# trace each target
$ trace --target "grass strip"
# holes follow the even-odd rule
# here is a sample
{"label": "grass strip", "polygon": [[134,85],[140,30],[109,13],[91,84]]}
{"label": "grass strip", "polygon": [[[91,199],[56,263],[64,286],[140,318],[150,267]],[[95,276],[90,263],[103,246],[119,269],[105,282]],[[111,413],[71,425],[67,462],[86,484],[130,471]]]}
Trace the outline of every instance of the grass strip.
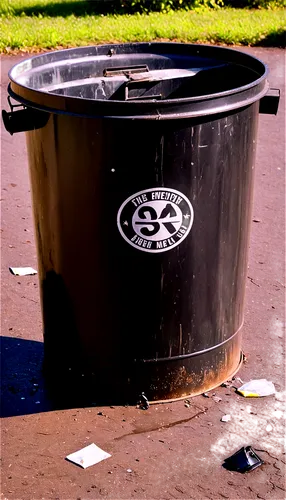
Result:
{"label": "grass strip", "polygon": [[283,46],[285,33],[285,11],[281,9],[273,10],[224,9],[212,10],[201,9],[197,10],[162,13],[123,15],[89,15],[79,16],[72,14],[65,16],[51,16],[45,17],[41,14],[28,16],[24,14],[16,15],[3,11],[3,5],[0,17],[0,52],[5,53],[16,51],[38,51],[42,49],[53,49],[61,47],[71,47],[103,43],[157,41],[167,40],[180,42],[211,43],[232,45],[256,45]]}

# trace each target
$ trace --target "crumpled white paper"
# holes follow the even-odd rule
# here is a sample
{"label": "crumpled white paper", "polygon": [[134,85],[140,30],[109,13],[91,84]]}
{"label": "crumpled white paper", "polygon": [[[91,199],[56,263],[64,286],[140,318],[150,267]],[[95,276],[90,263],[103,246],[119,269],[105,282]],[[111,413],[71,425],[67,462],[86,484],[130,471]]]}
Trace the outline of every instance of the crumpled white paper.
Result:
{"label": "crumpled white paper", "polygon": [[266,379],[259,379],[255,380],[251,380],[251,381],[244,384],[239,388],[236,390],[245,397],[262,397],[271,395],[276,393],[275,387],[274,384]]}
{"label": "crumpled white paper", "polygon": [[83,448],[78,451],[66,456],[66,459],[80,466],[84,469],[92,465],[96,464],[105,459],[106,459],[112,456],[103,450],[93,443]]}
{"label": "crumpled white paper", "polygon": [[14,275],[18,276],[22,276],[33,275],[37,274],[37,271],[31,267],[9,267],[10,272]]}

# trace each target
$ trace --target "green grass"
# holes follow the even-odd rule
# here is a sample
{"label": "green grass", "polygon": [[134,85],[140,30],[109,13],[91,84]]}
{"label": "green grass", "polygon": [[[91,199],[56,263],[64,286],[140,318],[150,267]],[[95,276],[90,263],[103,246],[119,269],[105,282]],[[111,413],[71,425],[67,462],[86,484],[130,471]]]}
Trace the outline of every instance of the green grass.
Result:
{"label": "green grass", "polygon": [[273,10],[261,9],[254,10],[242,9],[200,9],[162,13],[119,15],[114,14],[102,15],[94,13],[94,2],[81,2],[74,0],[64,2],[45,0],[2,0],[0,8],[0,52],[4,53],[18,50],[27,51],[37,51],[43,49],[50,49],[103,43],[166,40],[186,42],[211,43],[243,45],[284,45],[285,13],[282,9]]}

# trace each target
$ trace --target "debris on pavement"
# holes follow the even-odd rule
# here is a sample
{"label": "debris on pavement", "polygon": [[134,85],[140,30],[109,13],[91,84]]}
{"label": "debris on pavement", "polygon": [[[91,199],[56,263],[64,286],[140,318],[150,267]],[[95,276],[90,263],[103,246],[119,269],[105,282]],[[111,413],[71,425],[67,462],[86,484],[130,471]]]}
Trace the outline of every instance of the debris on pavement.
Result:
{"label": "debris on pavement", "polygon": [[227,414],[223,416],[221,418],[222,423],[223,422],[229,422],[231,420],[231,416],[229,414]]}
{"label": "debris on pavement", "polygon": [[260,286],[259,284],[255,282],[253,278],[249,276],[246,277],[251,281],[251,283],[257,286],[257,287],[261,287]]}
{"label": "debris on pavement", "polygon": [[37,274],[37,271],[31,267],[9,267],[9,270],[13,275],[18,276],[22,276],[33,275]]}
{"label": "debris on pavement", "polygon": [[84,469],[92,465],[94,465],[112,456],[110,454],[104,451],[93,443],[83,448],[67,456],[66,455],[66,460],[70,461],[78,465]]}
{"label": "debris on pavement", "polygon": [[127,470],[128,473],[132,473],[133,472],[132,469],[127,469]]}
{"label": "debris on pavement", "polygon": [[204,397],[209,398],[209,392],[206,392],[201,395]]}
{"label": "debris on pavement", "polygon": [[213,400],[216,402],[218,402],[223,401],[221,400],[223,399],[218,396],[213,396]]}
{"label": "debris on pavement", "polygon": [[269,423],[266,427],[266,431],[269,432],[270,432],[274,429],[273,428]]}
{"label": "debris on pavement", "polygon": [[250,409],[249,414],[253,415],[257,415],[257,412],[256,412],[252,410],[251,411]]}
{"label": "debris on pavement", "polygon": [[140,409],[145,410],[149,409],[149,402],[144,392],[142,392],[139,397],[138,403],[137,404],[137,408]]}
{"label": "debris on pavement", "polygon": [[235,381],[239,382],[239,383],[243,384],[243,380],[239,377],[234,376],[232,380]]}
{"label": "debris on pavement", "polygon": [[225,387],[228,388],[232,386],[232,385],[231,381],[225,381],[227,382],[223,382],[221,385],[221,387]]}
{"label": "debris on pavement", "polygon": [[243,473],[253,470],[259,466],[263,464],[263,462],[260,458],[255,452],[251,446],[246,446],[237,451],[236,453],[224,460],[223,467],[230,471],[234,471],[238,472]]}
{"label": "debris on pavement", "polygon": [[273,383],[272,382],[265,379],[259,379],[255,380],[251,380],[251,381],[244,384],[240,387],[236,391],[245,397],[262,397],[271,395],[276,393],[275,387]]}

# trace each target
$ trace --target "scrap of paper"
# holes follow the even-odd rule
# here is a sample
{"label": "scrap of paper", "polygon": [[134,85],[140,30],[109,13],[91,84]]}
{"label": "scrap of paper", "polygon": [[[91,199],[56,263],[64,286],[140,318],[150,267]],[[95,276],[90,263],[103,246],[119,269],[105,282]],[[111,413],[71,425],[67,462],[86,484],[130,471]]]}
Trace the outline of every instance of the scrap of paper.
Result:
{"label": "scrap of paper", "polygon": [[112,456],[103,450],[93,443],[86,447],[65,457],[66,459],[80,466],[84,469]]}
{"label": "scrap of paper", "polygon": [[31,267],[9,267],[10,272],[14,275],[18,276],[22,276],[33,275],[37,274],[37,271]]}

